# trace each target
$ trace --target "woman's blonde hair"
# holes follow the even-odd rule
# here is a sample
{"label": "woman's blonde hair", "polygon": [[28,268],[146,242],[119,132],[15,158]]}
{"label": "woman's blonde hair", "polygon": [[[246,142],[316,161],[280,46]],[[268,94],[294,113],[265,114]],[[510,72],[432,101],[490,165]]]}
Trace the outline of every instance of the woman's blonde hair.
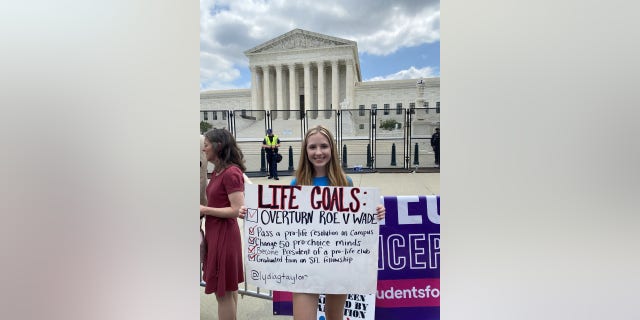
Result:
{"label": "woman's blonde hair", "polygon": [[327,175],[330,186],[348,186],[348,181],[346,176],[340,165],[338,157],[336,142],[330,131],[325,126],[319,125],[308,130],[302,142],[301,150],[301,154],[295,176],[297,185],[312,185],[315,174],[315,170],[308,158],[307,149],[308,136],[319,133],[326,137],[329,142],[331,150],[331,158],[328,164]]}

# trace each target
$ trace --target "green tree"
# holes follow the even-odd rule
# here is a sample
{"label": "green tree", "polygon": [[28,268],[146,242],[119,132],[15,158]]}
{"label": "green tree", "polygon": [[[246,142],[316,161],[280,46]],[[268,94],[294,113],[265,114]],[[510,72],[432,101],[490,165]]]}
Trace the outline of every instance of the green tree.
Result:
{"label": "green tree", "polygon": [[201,134],[203,134],[212,128],[212,125],[204,121],[201,121],[200,124],[200,130]]}
{"label": "green tree", "polygon": [[389,119],[382,121],[380,125],[380,128],[383,129],[390,131],[396,128],[396,127],[399,122],[394,119]]}

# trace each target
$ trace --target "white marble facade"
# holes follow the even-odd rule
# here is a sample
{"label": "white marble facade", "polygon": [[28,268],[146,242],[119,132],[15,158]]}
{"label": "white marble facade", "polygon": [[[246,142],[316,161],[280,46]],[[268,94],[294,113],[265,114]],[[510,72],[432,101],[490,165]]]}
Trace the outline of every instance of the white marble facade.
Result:
{"label": "white marble facade", "polygon": [[245,54],[248,58],[252,76],[251,99],[251,110],[296,110],[301,109],[312,110],[339,109],[339,102],[346,100],[353,101],[354,83],[360,81],[359,62],[356,42],[328,36],[299,29],[295,30],[246,51]]}
{"label": "white marble facade", "polygon": [[201,110],[301,110],[318,110],[348,108],[348,109],[371,108],[374,104],[380,111],[387,103],[393,112],[397,108],[424,107],[426,102],[430,108],[440,105],[439,91],[440,85],[440,78],[429,78],[423,80],[424,85],[415,85],[420,79],[377,81],[362,82],[357,42],[299,29],[295,29],[289,32],[244,52],[249,59],[249,65],[251,76],[251,89],[220,90],[201,91]]}

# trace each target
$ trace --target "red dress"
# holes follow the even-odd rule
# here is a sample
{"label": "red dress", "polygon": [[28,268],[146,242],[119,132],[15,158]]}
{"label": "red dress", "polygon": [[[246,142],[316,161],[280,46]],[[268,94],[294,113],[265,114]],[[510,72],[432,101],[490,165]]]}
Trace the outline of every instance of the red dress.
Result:
{"label": "red dress", "polygon": [[[226,291],[238,291],[238,284],[244,282],[241,240],[239,226],[236,218],[221,218],[207,215],[205,219],[205,238],[208,248],[203,261],[203,279],[206,283],[205,293],[210,294],[215,292],[217,296],[223,296]],[[244,183],[243,174],[240,168],[236,166],[230,166],[217,175],[213,173],[206,189],[208,207],[221,208],[230,206],[228,194],[239,191],[244,191]]]}

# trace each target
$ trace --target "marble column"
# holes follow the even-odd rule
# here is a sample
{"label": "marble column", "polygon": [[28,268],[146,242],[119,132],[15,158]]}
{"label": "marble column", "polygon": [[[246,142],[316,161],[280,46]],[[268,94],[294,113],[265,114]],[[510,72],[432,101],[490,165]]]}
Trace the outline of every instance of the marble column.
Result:
{"label": "marble column", "polygon": [[258,107],[258,81],[257,70],[256,66],[250,66],[251,76],[251,109],[256,110]]}
{"label": "marble column", "polygon": [[318,61],[317,63],[318,77],[318,109],[327,109],[326,103],[325,100],[326,95],[325,91],[324,68],[324,61]]}
{"label": "marble column", "polygon": [[255,110],[264,110],[263,91],[264,78],[263,73],[263,66],[260,66],[256,67],[256,81],[257,79],[256,86],[256,105]]}
{"label": "marble column", "polygon": [[346,63],[346,99],[348,102],[348,108],[352,108],[354,103],[353,99],[354,85],[353,60],[347,60]]}
{"label": "marble column", "polygon": [[264,95],[263,102],[263,110],[270,110],[271,106],[271,99],[270,78],[270,66],[266,65],[264,66],[263,67],[263,91]]}
{"label": "marble column", "polygon": [[289,106],[288,110],[297,109],[297,85],[296,76],[295,63],[294,65],[293,63],[288,65],[289,75]]}
{"label": "marble column", "polygon": [[338,60],[333,60],[331,61],[332,73],[332,109],[334,110],[338,110],[339,108],[339,75]]}
{"label": "marble column", "polygon": [[310,62],[305,62],[303,63],[304,69],[304,100],[305,110],[311,110],[311,103],[312,99],[311,92],[311,77]]}
{"label": "marble column", "polygon": [[276,76],[276,105],[274,109],[283,109],[283,97],[282,76],[282,66],[283,65],[279,64],[275,66]]}

